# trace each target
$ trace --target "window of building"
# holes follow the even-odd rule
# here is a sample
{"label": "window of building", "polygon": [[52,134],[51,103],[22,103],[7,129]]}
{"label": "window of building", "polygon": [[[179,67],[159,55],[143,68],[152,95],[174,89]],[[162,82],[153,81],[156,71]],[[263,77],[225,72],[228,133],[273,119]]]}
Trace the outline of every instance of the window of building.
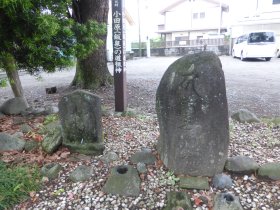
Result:
{"label": "window of building", "polygon": [[205,18],[205,12],[201,12],[200,15],[201,20],[202,19]]}
{"label": "window of building", "polygon": [[193,19],[198,19],[198,13],[193,13]]}
{"label": "window of building", "polygon": [[273,0],[273,4],[280,4],[280,0]]}
{"label": "window of building", "polygon": [[189,39],[189,37],[187,36],[182,36],[180,37],[175,37],[175,41],[185,41]]}

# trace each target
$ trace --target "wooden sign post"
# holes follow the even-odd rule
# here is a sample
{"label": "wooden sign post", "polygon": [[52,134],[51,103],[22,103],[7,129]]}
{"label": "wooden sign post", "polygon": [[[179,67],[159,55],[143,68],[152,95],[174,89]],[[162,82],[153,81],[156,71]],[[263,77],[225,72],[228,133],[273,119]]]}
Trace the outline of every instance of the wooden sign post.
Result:
{"label": "wooden sign post", "polygon": [[125,21],[124,4],[124,0],[112,0],[112,28],[113,50],[113,54],[114,76],[115,98],[115,111],[122,112],[126,111],[127,107],[127,98],[126,75],[126,62],[125,31]]}

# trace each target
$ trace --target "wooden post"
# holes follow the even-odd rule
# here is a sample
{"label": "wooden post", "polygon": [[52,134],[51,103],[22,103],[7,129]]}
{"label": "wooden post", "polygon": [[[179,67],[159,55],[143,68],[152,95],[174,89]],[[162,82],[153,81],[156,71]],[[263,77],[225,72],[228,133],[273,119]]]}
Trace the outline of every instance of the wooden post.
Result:
{"label": "wooden post", "polygon": [[115,98],[115,111],[122,112],[126,111],[127,107],[127,98],[126,75],[126,62],[125,31],[125,21],[124,4],[124,0],[112,0],[112,28],[113,34],[112,32],[113,46],[113,53],[114,75]]}

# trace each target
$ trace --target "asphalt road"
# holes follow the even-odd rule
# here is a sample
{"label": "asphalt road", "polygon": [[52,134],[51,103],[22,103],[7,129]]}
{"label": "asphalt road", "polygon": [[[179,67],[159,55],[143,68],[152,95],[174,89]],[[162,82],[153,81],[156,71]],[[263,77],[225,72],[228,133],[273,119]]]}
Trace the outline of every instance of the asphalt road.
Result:
{"label": "asphalt road", "polygon": [[[228,102],[230,111],[233,112],[241,108],[245,108],[250,110],[261,116],[280,116],[280,58],[274,58],[269,62],[259,59],[253,59],[243,62],[239,59],[235,59],[229,56],[220,56],[225,76],[227,91]],[[160,80],[164,72],[170,64],[179,57],[155,57],[153,58],[145,58],[127,62],[127,73],[128,81],[132,79],[145,79]]]}
{"label": "asphalt road", "polygon": [[[220,58],[222,63],[226,81],[227,94],[230,112],[233,112],[241,108],[246,108],[254,112],[260,116],[280,116],[280,58],[274,58],[268,62],[260,60],[241,61],[228,56],[221,56]],[[153,57],[151,58],[138,58],[133,60],[127,61],[127,79],[128,83],[132,83],[135,81],[140,81],[140,83],[147,84],[147,81],[153,81],[151,87],[145,87],[156,92],[156,88],[163,74],[170,64],[180,57]],[[42,79],[37,80],[33,77],[28,75],[22,75],[21,78],[23,86],[27,94],[34,92],[38,89],[40,94],[44,94],[45,87],[56,86],[63,86],[70,84],[75,74],[75,69],[73,68],[67,70],[50,74],[42,74]],[[0,103],[9,96],[11,97],[11,93],[10,88],[0,89]],[[111,73],[112,71],[112,64],[108,64]]]}

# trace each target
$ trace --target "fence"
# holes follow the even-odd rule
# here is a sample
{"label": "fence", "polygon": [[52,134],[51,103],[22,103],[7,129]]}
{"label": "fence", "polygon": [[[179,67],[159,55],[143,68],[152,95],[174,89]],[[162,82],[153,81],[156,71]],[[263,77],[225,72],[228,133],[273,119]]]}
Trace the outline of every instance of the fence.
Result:
{"label": "fence", "polygon": [[[198,39],[194,40],[176,41],[161,41],[155,42],[151,41],[151,55],[156,56],[162,56],[183,55],[193,53],[206,50],[207,51],[212,51],[219,55],[228,55],[229,53],[230,41],[227,39],[223,38],[219,38],[217,39]],[[132,43],[132,49],[134,53],[134,57],[139,55],[139,43]],[[142,55],[146,56],[146,45],[145,43],[141,43]]]}

